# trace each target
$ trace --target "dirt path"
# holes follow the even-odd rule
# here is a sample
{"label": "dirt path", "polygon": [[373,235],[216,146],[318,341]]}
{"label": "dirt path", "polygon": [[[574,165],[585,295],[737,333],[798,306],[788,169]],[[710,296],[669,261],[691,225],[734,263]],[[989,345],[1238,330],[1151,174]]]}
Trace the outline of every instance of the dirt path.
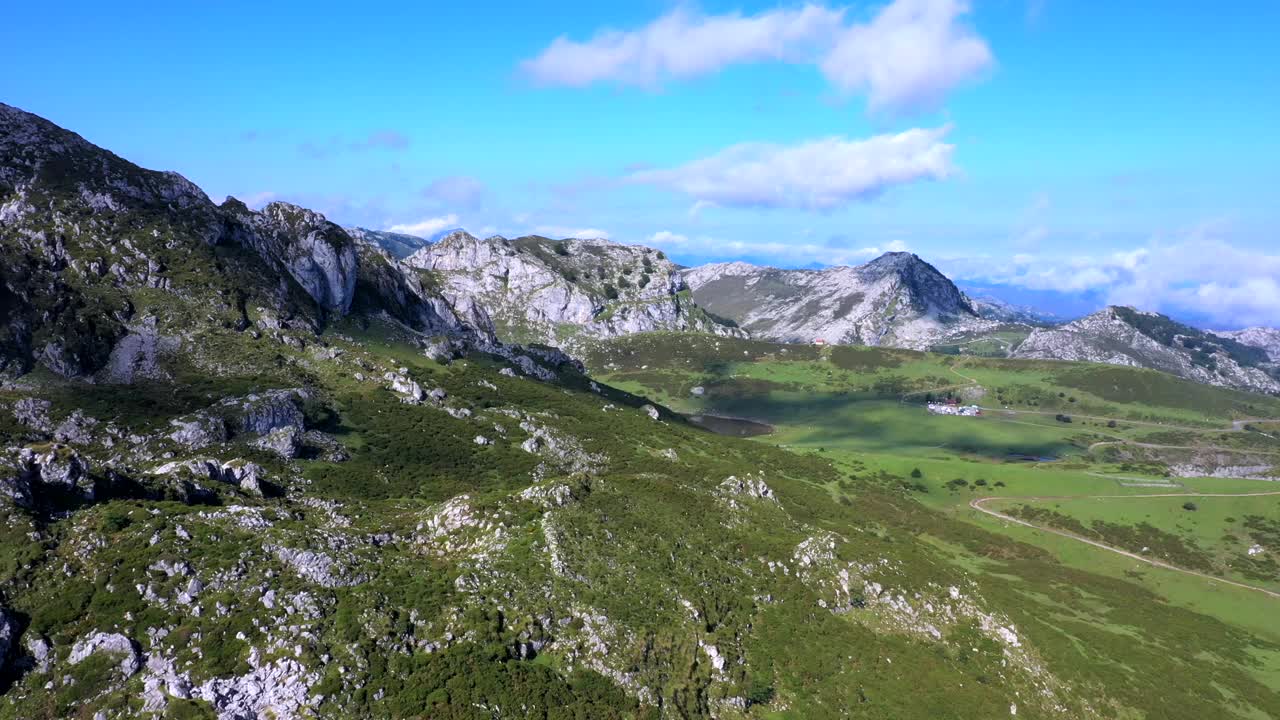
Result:
{"label": "dirt path", "polygon": [[1121,549],[1063,530],[1038,525],[986,507],[985,503],[992,501],[1034,501],[1084,499],[1127,499],[1161,497],[1251,497],[1280,495],[1280,491],[1246,493],[1160,493],[1129,495],[1011,497],[994,496],[972,499],[969,504],[972,509],[1002,520],[1077,541],[1156,567],[1198,577],[1204,579],[1262,593],[1280,600],[1280,593],[1268,589],[1183,568],[1155,559]]}
{"label": "dirt path", "polygon": [[1110,445],[1126,445],[1156,449],[1173,449],[1203,451],[1244,454],[1278,456],[1280,452],[1274,451],[1239,448],[1231,448],[1211,446],[1183,446],[1147,443],[1123,439],[1108,441],[1100,441],[1091,444],[1088,449],[1092,451],[1098,447]]}

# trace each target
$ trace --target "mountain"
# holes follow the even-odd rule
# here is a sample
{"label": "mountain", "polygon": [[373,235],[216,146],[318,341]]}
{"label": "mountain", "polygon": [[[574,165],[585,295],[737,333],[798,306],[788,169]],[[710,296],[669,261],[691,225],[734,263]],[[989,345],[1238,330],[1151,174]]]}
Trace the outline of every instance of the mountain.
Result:
{"label": "mountain", "polygon": [[875,345],[927,349],[953,338],[997,329],[999,322],[982,318],[972,302],[948,278],[914,254],[893,251],[859,267],[840,266],[817,270],[785,270],[739,263],[710,264],[686,270],[682,276],[693,292],[693,299],[710,312],[730,319],[756,336],[787,342],[811,342],[819,338],[829,343]]}
{"label": "mountain", "polygon": [[[503,328],[530,322],[527,334],[582,311],[589,333],[699,324],[729,335],[692,305],[675,269],[660,253],[595,241],[479,240],[458,233],[416,253],[408,265],[305,208],[276,202],[256,212],[233,198],[217,206],[182,176],[142,169],[38,117],[0,105],[0,297],[4,381],[0,385],[0,718],[466,718],[658,718],[842,717],[855,705],[878,717],[992,716],[1016,709],[1023,717],[1094,718],[1099,674],[1079,672],[1076,646],[1009,598],[1023,592],[993,570],[1063,573],[1030,548],[998,547],[999,538],[918,504],[900,479],[759,443],[714,436],[638,396],[598,383],[556,351],[493,343],[484,304],[490,301]],[[1038,582],[1053,607],[1069,607],[1069,596]],[[725,336],[726,351],[742,358],[751,344]],[[1243,686],[1232,677],[1211,677],[1229,692]]]}
{"label": "mountain", "polygon": [[1036,329],[1013,351],[1013,357],[1085,361],[1150,368],[1198,382],[1268,393],[1280,392],[1280,381],[1266,352],[1231,338],[1202,331],[1174,321],[1163,315],[1121,306],[1112,306],[1085,317],[1055,328]]}
{"label": "mountain", "polygon": [[1213,331],[1214,335],[1232,340],[1244,345],[1262,350],[1267,356],[1271,362],[1280,364],[1280,329],[1261,327],[1252,327],[1235,331]]}
{"label": "mountain", "polygon": [[469,299],[485,309],[493,320],[499,336],[506,340],[570,346],[585,339],[659,330],[699,330],[721,335],[738,335],[742,332],[713,318],[696,305],[684,285],[677,267],[660,251],[601,240],[570,239],[558,241],[536,236],[509,239],[498,236],[481,239],[459,230],[405,258],[404,264],[423,271],[426,279],[454,304]]}
{"label": "mountain", "polygon": [[983,318],[1000,322],[1042,326],[1058,324],[1062,322],[1055,314],[1044,311],[1029,305],[1013,304],[991,295],[974,294],[970,292],[966,292],[974,309]]}
{"label": "mountain", "polygon": [[0,236],[7,260],[0,269],[0,305],[6,310],[0,333],[0,372],[22,375],[38,364],[62,376],[129,375],[139,348],[163,347],[200,356],[197,328],[208,325],[293,337],[294,333],[312,334],[353,311],[387,313],[421,331],[460,335],[474,333],[440,297],[426,292],[380,257],[368,257],[344,230],[317,213],[285,203],[271,203],[256,213],[232,197],[217,206],[197,187],[178,174],[143,169],[43,119],[6,105],[0,105]]}
{"label": "mountain", "polygon": [[349,227],[345,229],[351,237],[359,242],[370,244],[380,247],[397,260],[401,260],[428,245],[433,241],[420,237],[396,232],[372,230],[359,227]]}

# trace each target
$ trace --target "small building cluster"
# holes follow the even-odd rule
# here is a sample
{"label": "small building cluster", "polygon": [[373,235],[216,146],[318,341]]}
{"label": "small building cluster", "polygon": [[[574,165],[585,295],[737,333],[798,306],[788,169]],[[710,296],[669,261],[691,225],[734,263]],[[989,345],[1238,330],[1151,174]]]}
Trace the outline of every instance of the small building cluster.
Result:
{"label": "small building cluster", "polygon": [[981,408],[975,405],[961,405],[954,403],[931,402],[927,404],[927,408],[930,413],[944,415],[971,416],[980,416],[982,413]]}

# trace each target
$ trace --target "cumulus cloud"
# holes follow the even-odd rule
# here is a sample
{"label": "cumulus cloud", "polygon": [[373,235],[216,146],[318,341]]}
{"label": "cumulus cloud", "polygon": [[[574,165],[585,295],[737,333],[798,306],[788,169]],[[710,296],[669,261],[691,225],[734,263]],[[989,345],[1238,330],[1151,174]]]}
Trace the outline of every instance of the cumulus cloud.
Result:
{"label": "cumulus cloud", "polygon": [[859,140],[834,137],[788,146],[760,143],[734,145],[714,155],[675,168],[638,171],[628,176],[628,182],[656,185],[687,194],[699,202],[721,205],[829,210],[878,195],[892,186],[919,181],[944,179],[956,172],[951,160],[954,146],[942,141],[950,127],[916,129]]}
{"label": "cumulus cloud", "polygon": [[923,108],[940,102],[947,91],[980,75],[995,62],[987,43],[961,21],[970,9],[965,0],[894,0],[866,23],[848,22],[846,10],[810,3],[798,8],[776,9],[748,16],[736,12],[712,16],[678,8],[635,31],[603,30],[584,43],[561,36],[537,56],[522,63],[522,69],[536,84],[578,87],[604,82],[655,88],[667,81],[709,75],[735,64],[770,61],[814,64],[841,93],[866,93],[872,110],[896,111]]}
{"label": "cumulus cloud", "polygon": [[455,213],[439,217],[426,218],[418,222],[401,224],[393,224],[386,229],[394,232],[423,237],[427,237],[448,229],[456,228],[459,223],[459,218]]}
{"label": "cumulus cloud", "polygon": [[969,11],[968,3],[961,0],[895,0],[866,25],[855,24],[843,31],[820,66],[830,82],[843,92],[866,92],[871,110],[899,110],[931,107],[940,103],[948,91],[981,74],[993,64],[993,56],[985,41],[958,21]]}
{"label": "cumulus cloud", "polygon": [[824,38],[829,42],[842,22],[843,12],[811,4],[798,9],[778,9],[747,17],[735,12],[722,15],[702,15],[680,7],[635,31],[603,30],[586,42],[575,42],[561,35],[537,57],[523,62],[523,69],[535,81],[543,84],[579,87],[602,81],[653,87],[670,78],[688,78],[712,73],[736,63],[770,60],[802,59],[812,53],[804,51],[804,46]]}
{"label": "cumulus cloud", "polygon": [[598,239],[610,239],[609,231],[593,228],[577,228],[555,225],[540,225],[535,228],[535,233],[545,236],[555,238]]}
{"label": "cumulus cloud", "polygon": [[645,238],[645,245],[709,261],[726,261],[747,258],[757,258],[767,262],[771,258],[785,258],[790,266],[815,264],[826,265],[845,265],[860,264],[888,252],[908,251],[908,247],[901,239],[871,246],[853,247],[807,242],[730,240],[703,235],[691,236],[667,230],[660,230]]}
{"label": "cumulus cloud", "polygon": [[267,204],[280,198],[277,192],[271,191],[263,191],[248,195],[242,200],[249,208],[260,209]]}

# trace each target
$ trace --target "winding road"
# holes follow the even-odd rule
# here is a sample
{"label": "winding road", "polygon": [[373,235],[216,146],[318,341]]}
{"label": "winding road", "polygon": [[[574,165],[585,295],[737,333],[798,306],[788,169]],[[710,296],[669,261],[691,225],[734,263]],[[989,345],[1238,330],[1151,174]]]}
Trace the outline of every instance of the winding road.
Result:
{"label": "winding road", "polygon": [[1204,579],[1262,593],[1280,600],[1280,592],[1179,567],[1172,564],[1118,548],[1063,530],[1038,525],[986,507],[985,503],[992,501],[1036,501],[1082,499],[1127,499],[1161,497],[1251,497],[1280,495],[1280,491],[1246,493],[1165,493],[1130,495],[1076,496],[1047,496],[1013,497],[993,496],[972,499],[969,504],[973,509],[998,519],[1081,542],[1156,567],[1198,577]]}

